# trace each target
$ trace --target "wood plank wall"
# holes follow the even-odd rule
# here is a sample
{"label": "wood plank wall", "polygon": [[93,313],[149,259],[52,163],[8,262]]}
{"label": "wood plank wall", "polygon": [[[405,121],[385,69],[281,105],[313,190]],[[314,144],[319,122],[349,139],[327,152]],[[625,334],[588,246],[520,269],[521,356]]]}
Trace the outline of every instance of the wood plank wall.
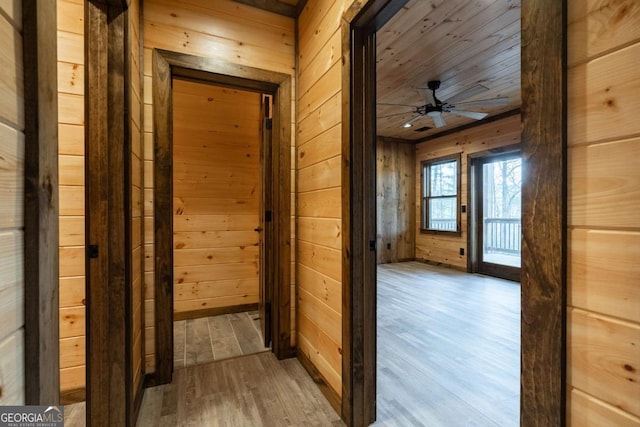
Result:
{"label": "wood plank wall", "polygon": [[199,310],[259,303],[258,265],[259,247],[259,235],[254,229],[259,226],[260,182],[261,94],[177,79],[173,79],[173,181],[174,267],[174,313],[189,317],[197,316]]}
{"label": "wood plank wall", "polygon": [[140,0],[131,0],[128,11],[130,66],[130,75],[131,93],[130,100],[131,122],[131,207],[132,216],[131,221],[131,312],[133,317],[131,339],[132,350],[133,388],[134,396],[144,378],[144,373],[143,308],[143,235],[144,231],[142,221],[143,181],[143,105],[142,62],[140,20]]}
{"label": "wood plank wall", "polygon": [[[467,271],[468,237],[467,229],[469,210],[465,213],[461,213],[461,236],[452,236],[421,233],[420,226],[421,170],[420,162],[461,152],[461,205],[468,205],[468,156],[488,150],[510,145],[519,144],[521,140],[520,125],[520,115],[515,115],[428,141],[417,145],[415,168],[416,184],[415,190],[416,204],[416,259],[442,264]],[[460,255],[460,248],[465,248],[465,255]]]}
{"label": "wood plank wall", "polygon": [[[145,243],[144,247],[145,267],[145,348],[147,372],[153,371],[155,362],[153,294],[153,163],[152,80],[152,48],[158,48],[198,56],[211,57],[235,63],[295,75],[295,20],[228,0],[212,1],[204,0],[175,1],[161,0],[146,0],[143,8],[144,32],[144,209]],[[295,257],[292,255],[292,302],[295,302]],[[295,304],[292,303],[292,328],[295,328]],[[295,90],[292,94],[292,109],[295,109]],[[295,142],[292,137],[292,157]],[[293,342],[295,338],[294,329],[291,334]],[[295,254],[295,245],[292,244],[292,253]],[[292,231],[292,242],[296,239]]]}
{"label": "wood plank wall", "polygon": [[404,143],[398,141],[378,138],[377,144],[377,264],[390,263],[411,260],[415,259],[415,240],[416,236],[415,203],[416,145],[410,141]]}
{"label": "wood plank wall", "polygon": [[341,33],[340,24],[342,15],[351,0],[319,0],[307,3],[299,17],[298,26],[298,59],[297,163],[298,311],[298,350],[307,357],[338,396],[342,395],[342,274],[341,173],[342,91],[349,88],[342,88]]}
{"label": "wood plank wall", "polygon": [[59,222],[60,326],[60,383],[63,399],[66,392],[85,388],[85,268],[84,149],[84,2],[80,0],[58,0],[57,5],[58,47],[59,156]]}
{"label": "wood plank wall", "polygon": [[23,208],[24,197],[24,100],[21,2],[5,2],[0,3],[0,142],[0,211],[0,405],[21,405],[25,403],[24,364],[24,258],[23,252],[24,238],[23,228],[24,222]]}
{"label": "wood plank wall", "polygon": [[635,0],[568,0],[568,307],[568,353],[567,357],[568,425],[577,426],[619,425],[640,427],[640,214],[640,123],[637,119],[637,112],[640,108],[640,3]]}

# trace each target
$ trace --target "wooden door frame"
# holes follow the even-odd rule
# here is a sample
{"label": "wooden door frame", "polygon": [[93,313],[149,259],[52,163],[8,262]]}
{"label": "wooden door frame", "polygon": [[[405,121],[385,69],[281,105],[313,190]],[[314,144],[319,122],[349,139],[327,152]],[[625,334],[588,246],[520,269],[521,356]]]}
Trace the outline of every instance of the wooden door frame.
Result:
{"label": "wooden door frame", "polygon": [[[131,220],[132,216],[131,195],[131,111],[129,104],[131,95],[130,72],[130,53],[128,23],[128,6],[125,0],[90,0],[85,3],[85,227],[86,253],[86,366],[86,420],[88,426],[135,425],[143,390],[133,388],[131,284]],[[92,254],[91,246],[97,246],[97,252]]]}
{"label": "wooden door frame", "polygon": [[[524,168],[522,202],[523,244],[522,248],[521,397],[520,423],[524,426],[565,425],[566,395],[566,67],[566,1],[522,0],[522,152]],[[375,203],[375,188],[370,177],[375,168],[375,140],[372,135],[375,124],[375,31],[390,19],[407,0],[370,0],[364,4],[357,2],[345,12],[342,19],[343,81],[343,197],[343,270],[343,419],[351,426],[363,426],[375,421],[376,341],[376,302],[375,257],[367,256],[368,242],[375,239],[375,211],[366,210]]]}
{"label": "wooden door frame", "polygon": [[57,94],[57,45],[56,2],[51,0],[24,0],[22,4],[25,120],[24,209],[24,306],[25,325],[24,344],[25,403],[29,405],[58,405],[60,390],[59,370],[59,250],[59,232],[58,228],[59,204],[58,173],[58,106],[57,97],[50,94]]}
{"label": "wooden door frame", "polygon": [[173,136],[171,83],[174,76],[252,91],[274,95],[272,163],[273,182],[272,195],[274,238],[272,243],[274,284],[272,296],[272,350],[279,359],[291,357],[296,353],[290,342],[291,312],[290,290],[291,186],[291,75],[239,65],[228,62],[158,49],[153,49],[153,78],[154,186],[154,238],[156,371],[149,379],[149,384],[163,384],[172,382],[173,364],[173,268],[172,145]]}

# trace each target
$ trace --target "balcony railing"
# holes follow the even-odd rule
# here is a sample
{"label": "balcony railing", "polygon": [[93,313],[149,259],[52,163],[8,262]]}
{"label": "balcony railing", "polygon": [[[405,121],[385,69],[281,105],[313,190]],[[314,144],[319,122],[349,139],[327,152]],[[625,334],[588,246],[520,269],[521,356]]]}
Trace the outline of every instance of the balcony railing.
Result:
{"label": "balcony railing", "polygon": [[429,224],[429,229],[432,230],[455,231],[457,231],[457,224],[455,219],[430,219]]}
{"label": "balcony railing", "polygon": [[520,254],[521,248],[521,220],[518,218],[485,218],[484,223],[484,244],[486,253]]}

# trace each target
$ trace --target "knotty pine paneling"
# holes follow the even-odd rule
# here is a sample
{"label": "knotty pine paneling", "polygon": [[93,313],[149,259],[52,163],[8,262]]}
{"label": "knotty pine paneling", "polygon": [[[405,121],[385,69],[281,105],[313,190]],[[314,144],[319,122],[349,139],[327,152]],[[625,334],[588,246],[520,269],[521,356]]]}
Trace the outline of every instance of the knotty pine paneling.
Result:
{"label": "knotty pine paneling", "polygon": [[[84,342],[85,329],[85,291],[84,287],[85,275],[85,252],[84,159],[84,7],[82,2],[70,0],[58,0],[57,5],[58,65],[58,91],[59,155],[58,159],[59,199],[59,254],[60,296],[59,300],[60,314],[60,346],[61,370],[61,392],[84,387],[84,372],[78,374],[85,369],[84,347],[81,353],[74,352],[72,356],[66,353],[71,348],[65,338],[72,336]],[[65,317],[72,313],[74,317]]]}
{"label": "knotty pine paneling", "polygon": [[568,380],[574,388],[581,390],[597,390],[597,397],[606,402],[624,411],[636,416],[640,416],[640,374],[636,368],[638,361],[638,344],[640,340],[640,324],[611,318],[576,308],[570,308],[568,312],[568,329],[567,374]]}
{"label": "knotty pine paneling", "polygon": [[0,391],[0,405],[21,405],[25,403],[24,364],[24,236],[23,232],[24,196],[24,92],[22,42],[23,38],[21,28],[22,18],[20,2],[1,2],[0,7],[0,142],[0,216]]}
{"label": "knotty pine paneling", "polygon": [[342,279],[342,211],[342,155],[342,91],[349,88],[342,88],[341,34],[340,19],[352,0],[320,0],[307,3],[299,16],[298,29],[298,49],[297,156],[297,277],[298,296],[296,309],[300,317],[297,329],[298,348],[316,368],[330,387],[340,397],[342,393],[341,379],[342,371],[341,345],[342,339],[340,326],[342,322],[341,307]]}
{"label": "knotty pine paneling", "polygon": [[640,232],[578,228],[571,228],[569,232],[568,280],[571,284],[571,291],[568,296],[568,304],[573,307],[578,307],[594,312],[622,318],[635,322],[640,323],[640,311],[637,306],[640,299],[640,287],[637,282],[640,275]]}
{"label": "knotty pine paneling", "polygon": [[569,66],[573,68],[577,64],[606,53],[613,48],[627,45],[640,39],[640,28],[637,24],[640,19],[640,3],[635,1],[619,0],[614,1],[598,0],[585,0],[581,1],[572,1],[568,10],[568,31],[571,35],[568,41],[568,58]]}
{"label": "knotty pine paneling", "polygon": [[14,229],[23,226],[23,203],[15,203],[23,198],[24,188],[24,133],[4,123],[0,123],[0,139],[3,143],[0,146],[0,187],[3,189],[0,192],[0,229]]}
{"label": "knotty pine paneling", "polygon": [[[145,226],[153,227],[153,160],[152,83],[151,56],[153,47],[199,56],[211,57],[237,64],[295,75],[295,20],[229,0],[216,1],[194,0],[175,2],[164,0],[150,0],[144,2],[143,19],[144,56],[143,71],[144,133],[143,137]],[[153,300],[153,262],[147,262],[145,266],[145,304],[148,308]],[[145,352],[148,372],[153,371],[155,350],[152,342],[146,339]],[[228,171],[202,170],[213,179],[228,177]],[[153,333],[153,316],[145,316],[146,336]],[[153,261],[153,245],[147,243],[144,256],[145,260]],[[152,233],[146,233],[145,242],[153,243]],[[195,199],[187,199],[185,207],[194,206]],[[292,91],[292,104],[296,101],[295,91]],[[292,146],[295,146],[295,133],[292,133]],[[292,229],[292,241],[296,238]],[[292,169],[296,160],[292,158]],[[296,294],[292,292],[292,302]],[[295,187],[292,182],[292,192]]]}
{"label": "knotty pine paneling", "polygon": [[640,257],[639,223],[640,193],[638,158],[640,126],[634,115],[638,106],[640,34],[640,4],[633,0],[568,0],[568,227],[568,262],[567,381],[568,402],[567,425],[574,426],[618,425],[640,426],[640,325],[638,268]]}
{"label": "knotty pine paneling", "polygon": [[22,35],[18,29],[8,20],[3,15],[0,21],[0,38],[4,41],[3,48],[0,52],[0,75],[2,78],[0,85],[0,101],[1,121],[18,130],[24,130],[24,103],[23,70],[22,45]]}
{"label": "knotty pine paneling", "polygon": [[640,246],[638,214],[640,207],[640,186],[638,162],[640,127],[634,113],[639,107],[637,94],[640,89],[639,53],[640,49],[640,5],[634,0],[619,0],[614,2],[569,0],[568,7],[568,247],[567,391],[568,395],[567,424],[571,426],[611,425],[640,426],[640,327],[638,267],[640,258]]}
{"label": "knotty pine paneling", "polygon": [[640,64],[640,44],[636,43],[568,69],[568,131],[571,136],[569,145],[589,144],[596,141],[620,140],[631,135],[637,135],[639,128],[634,114],[640,107],[640,99],[636,94],[640,92],[640,82],[637,76],[637,69]]}
{"label": "knotty pine paneling", "polygon": [[[260,162],[261,94],[189,81],[173,79],[174,142],[173,147],[174,245],[174,314],[208,308],[214,308],[258,302],[258,279],[259,235],[254,229],[259,226]],[[227,174],[210,180],[209,171],[222,171]],[[243,287],[229,286],[233,282],[242,283]]]}
{"label": "knotty pine paneling", "polygon": [[567,399],[567,425],[576,426],[587,426],[591,427],[604,426],[637,427],[640,423],[639,419],[620,409],[573,388],[568,394]]}
{"label": "knotty pine paneling", "polygon": [[415,188],[416,182],[415,175],[416,171],[415,162],[415,145],[411,143],[404,143],[378,138],[377,143],[377,254],[377,260],[378,264],[410,260],[415,259],[415,229],[416,225],[415,214]]}
{"label": "knotty pine paneling", "polygon": [[[520,115],[515,115],[496,121],[479,125],[473,128],[438,138],[416,145],[415,178],[415,200],[419,202],[421,195],[421,162],[424,161],[454,154],[461,153],[461,204],[469,206],[467,186],[469,181],[468,172],[468,156],[479,152],[520,143]],[[415,207],[416,259],[446,264],[466,270],[467,266],[468,238],[467,229],[469,210],[465,213],[461,213],[461,236],[452,236],[428,234],[420,232],[420,203],[416,202]],[[460,248],[465,248],[465,255],[459,255]]]}

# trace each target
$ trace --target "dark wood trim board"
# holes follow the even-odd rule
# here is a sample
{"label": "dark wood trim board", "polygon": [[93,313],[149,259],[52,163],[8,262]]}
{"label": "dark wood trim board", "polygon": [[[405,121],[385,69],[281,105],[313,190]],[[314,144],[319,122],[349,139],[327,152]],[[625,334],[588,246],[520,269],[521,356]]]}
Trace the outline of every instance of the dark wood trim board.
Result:
{"label": "dark wood trim board", "polygon": [[567,1],[522,0],[522,5],[522,145],[523,176],[522,199],[522,230],[523,236],[521,278],[522,297],[521,361],[521,426],[564,425],[566,406],[566,280],[567,258],[566,248],[567,196],[567,68],[566,54],[567,24]]}
{"label": "dark wood trim board", "polygon": [[268,94],[274,97],[272,174],[272,198],[274,217],[274,241],[269,243],[272,252],[274,285],[272,291],[272,350],[278,358],[291,357],[296,354],[290,343],[290,282],[290,219],[291,117],[291,96],[292,84],[290,75],[244,66],[209,58],[200,57],[163,50],[153,49],[153,106],[154,153],[155,289],[156,373],[148,380],[156,384],[171,383],[173,368],[173,302],[172,149],[172,100],[171,83],[173,77],[177,77]]}
{"label": "dark wood trim board", "polygon": [[[85,3],[85,198],[87,259],[86,257],[87,343],[86,413],[88,426],[131,425],[135,423],[135,393],[132,382],[131,337],[132,315],[131,304],[131,259],[130,255],[131,229],[131,163],[130,114],[129,103],[130,95],[128,14],[126,1],[90,1]],[[91,246],[96,246],[98,251],[92,251]]]}
{"label": "dark wood trim board", "polygon": [[188,311],[186,312],[175,313],[173,317],[173,321],[178,321],[198,318],[245,312],[258,310],[258,304],[245,304],[243,305],[239,305],[224,307],[216,307],[199,310]]}
{"label": "dark wood trim board", "polygon": [[[522,342],[521,391],[521,426],[565,425],[565,379],[566,218],[566,1],[522,0],[522,59],[523,127],[522,150],[526,174],[536,179],[525,179],[523,186]],[[375,421],[375,340],[376,334],[375,313],[375,260],[370,262],[368,242],[375,239],[375,188],[367,178],[375,167],[375,139],[370,130],[375,128],[375,32],[406,2],[402,0],[373,0],[364,5],[357,3],[345,12],[342,23],[343,73],[343,180],[343,387],[342,417],[349,426],[365,426]]]}
{"label": "dark wood trim board", "polygon": [[313,364],[304,353],[303,351],[297,352],[297,357],[300,363],[311,377],[320,390],[336,412],[340,414],[341,408],[341,397],[334,391],[320,372]]}
{"label": "dark wood trim board", "polygon": [[58,109],[57,96],[50,96],[57,93],[57,53],[56,1],[27,0],[23,3],[23,38],[25,125],[24,250],[25,352],[25,403],[31,405],[57,405],[60,398],[59,361],[59,336],[58,247],[59,235],[58,156]]}
{"label": "dark wood trim board", "polygon": [[72,404],[86,401],[86,390],[85,386],[80,388],[73,389],[71,390],[67,390],[63,392],[60,392],[60,405],[68,405]]}

